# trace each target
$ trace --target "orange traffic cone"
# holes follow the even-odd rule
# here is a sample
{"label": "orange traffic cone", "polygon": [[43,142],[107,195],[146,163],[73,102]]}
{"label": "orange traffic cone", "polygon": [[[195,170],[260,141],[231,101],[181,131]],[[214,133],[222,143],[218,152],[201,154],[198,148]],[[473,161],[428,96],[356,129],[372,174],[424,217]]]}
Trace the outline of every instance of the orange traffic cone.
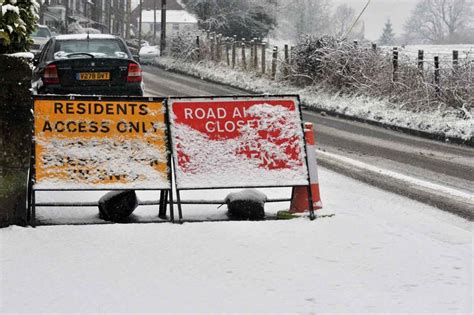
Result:
{"label": "orange traffic cone", "polygon": [[306,148],[308,164],[310,187],[305,186],[293,187],[291,203],[289,213],[302,213],[310,210],[311,203],[313,210],[322,209],[322,204],[320,194],[318,178],[315,140],[313,130],[313,124],[307,121],[304,125],[304,129],[306,144]]}

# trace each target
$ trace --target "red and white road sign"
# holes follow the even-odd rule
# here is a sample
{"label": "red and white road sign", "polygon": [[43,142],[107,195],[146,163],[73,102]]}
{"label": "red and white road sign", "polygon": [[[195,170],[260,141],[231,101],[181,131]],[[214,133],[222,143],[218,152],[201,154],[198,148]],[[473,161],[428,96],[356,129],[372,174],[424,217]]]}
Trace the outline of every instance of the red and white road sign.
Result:
{"label": "red and white road sign", "polygon": [[294,96],[276,97],[190,98],[172,98],[169,102],[172,143],[178,189],[205,188],[245,187],[288,186],[308,185],[308,171],[305,159],[304,139],[298,98]]}

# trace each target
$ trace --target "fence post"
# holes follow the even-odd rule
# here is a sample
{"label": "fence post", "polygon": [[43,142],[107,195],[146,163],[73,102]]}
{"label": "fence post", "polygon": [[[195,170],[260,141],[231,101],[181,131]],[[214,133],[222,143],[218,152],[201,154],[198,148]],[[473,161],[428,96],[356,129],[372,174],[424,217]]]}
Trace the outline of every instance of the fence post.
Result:
{"label": "fence post", "polygon": [[266,72],[266,43],[262,42],[261,47],[262,50],[261,55],[261,60],[262,74],[264,75]]}
{"label": "fence post", "polygon": [[440,94],[440,71],[439,56],[435,56],[434,59],[434,80],[436,96],[439,96]]}
{"label": "fence post", "polygon": [[287,77],[289,73],[289,60],[290,62],[289,55],[289,48],[288,44],[285,44],[284,47],[284,57],[285,65],[283,69],[284,73],[284,77]]}
{"label": "fence post", "polygon": [[273,49],[272,64],[272,79],[275,80],[276,78],[277,63],[278,51],[278,47],[276,46],[275,45]]}
{"label": "fence post", "polygon": [[197,52],[197,56],[198,60],[201,60],[201,55],[200,40],[200,36],[196,36],[196,42]]}
{"label": "fence post", "polygon": [[229,38],[226,38],[225,43],[226,59],[227,66],[230,66],[230,62],[229,47]]}
{"label": "fence post", "polygon": [[398,49],[397,47],[393,47],[393,82],[396,82],[398,79],[398,62],[399,54]]}
{"label": "fence post", "polygon": [[453,50],[452,54],[453,62],[453,73],[456,73],[458,71],[459,65],[459,54],[458,50]]}
{"label": "fence post", "polygon": [[210,42],[211,58],[212,61],[216,60],[215,59],[215,44],[214,35],[213,37],[211,33]]}
{"label": "fence post", "polygon": [[424,51],[422,50],[418,50],[418,68],[421,75],[423,75],[424,71]]}
{"label": "fence post", "polygon": [[355,40],[352,42],[354,43],[354,47],[357,48],[358,46],[358,42],[359,41]]}
{"label": "fence post", "polygon": [[221,34],[217,34],[215,38],[216,52],[216,61],[219,62],[221,61]]}
{"label": "fence post", "polygon": [[375,53],[377,50],[377,44],[376,43],[372,43],[372,49]]}
{"label": "fence post", "polygon": [[236,47],[237,41],[236,43],[235,35],[232,41],[232,47],[231,45],[232,52],[232,69],[236,68],[235,67],[236,61]]}
{"label": "fence post", "polygon": [[218,62],[220,62],[222,58],[221,59],[222,53],[222,34],[218,34],[216,38],[216,57]]}
{"label": "fence post", "polygon": [[246,60],[246,49],[245,38],[242,38],[242,44],[241,42],[242,52],[242,69],[245,70],[247,69]]}
{"label": "fence post", "polygon": [[254,56],[254,51],[253,49],[254,45],[254,41],[253,38],[250,42],[250,55],[249,64],[249,68],[253,68],[254,62],[253,64]]}
{"label": "fence post", "polygon": [[253,61],[254,65],[254,69],[257,70],[258,68],[258,39],[255,38],[254,41],[254,48],[253,46],[254,54],[254,59]]}

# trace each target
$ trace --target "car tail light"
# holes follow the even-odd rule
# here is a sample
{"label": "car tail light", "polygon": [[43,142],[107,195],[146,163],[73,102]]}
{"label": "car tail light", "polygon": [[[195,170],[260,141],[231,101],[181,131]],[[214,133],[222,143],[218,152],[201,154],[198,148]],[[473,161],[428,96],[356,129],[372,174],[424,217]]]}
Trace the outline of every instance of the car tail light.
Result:
{"label": "car tail light", "polygon": [[128,68],[127,82],[141,82],[142,80],[142,71],[140,65],[139,65],[135,63],[129,63]]}
{"label": "car tail light", "polygon": [[51,64],[47,66],[46,67],[44,71],[43,79],[43,83],[45,84],[59,84],[59,77],[57,69],[57,67],[55,64]]}

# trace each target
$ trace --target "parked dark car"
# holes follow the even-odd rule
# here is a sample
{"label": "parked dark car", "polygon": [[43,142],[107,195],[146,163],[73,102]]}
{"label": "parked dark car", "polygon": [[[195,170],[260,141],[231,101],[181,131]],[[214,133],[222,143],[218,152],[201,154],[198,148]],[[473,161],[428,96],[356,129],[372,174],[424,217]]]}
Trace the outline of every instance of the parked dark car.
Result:
{"label": "parked dark car", "polygon": [[75,34],[73,35],[61,35],[53,37],[47,42],[35,63],[32,82],[33,93],[42,94],[70,94],[103,95],[143,96],[144,86],[142,79],[142,71],[140,65],[133,57],[123,39],[114,35],[96,34]]}

